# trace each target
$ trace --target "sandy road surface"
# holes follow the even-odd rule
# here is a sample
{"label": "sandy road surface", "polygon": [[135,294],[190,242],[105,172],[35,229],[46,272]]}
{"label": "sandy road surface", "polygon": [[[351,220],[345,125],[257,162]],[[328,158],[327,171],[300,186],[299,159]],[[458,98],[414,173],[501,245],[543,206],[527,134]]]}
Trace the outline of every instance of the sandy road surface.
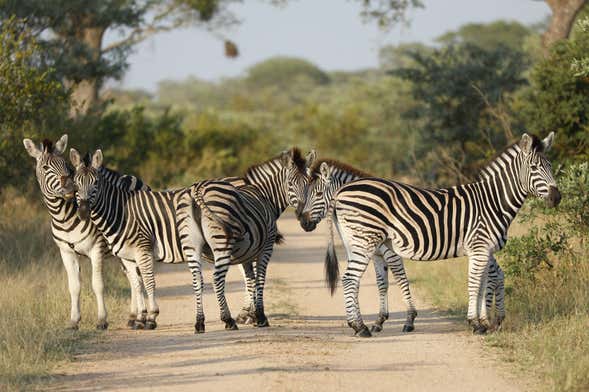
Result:
{"label": "sandy road surface", "polygon": [[[317,233],[304,233],[293,218],[288,215],[278,223],[287,243],[276,248],[269,267],[269,280],[265,296],[271,328],[260,329],[241,325],[239,331],[225,331],[218,315],[218,309],[211,285],[211,268],[205,271],[206,294],[205,298],[206,334],[193,335],[194,306],[189,273],[185,265],[158,265],[158,298],[161,312],[156,331],[129,331],[120,326],[113,326],[106,343],[96,345],[76,357],[76,361],[60,369],[50,389],[57,391],[129,390],[134,391],[218,391],[227,390],[318,391],[363,390],[372,391],[512,391],[528,389],[491,353],[485,351],[479,339],[468,333],[464,324],[449,321],[418,301],[418,315],[415,332],[407,334],[401,332],[405,311],[398,291],[392,285],[389,295],[392,312],[383,332],[370,339],[354,338],[345,321],[341,287],[332,299],[323,283],[323,262],[326,243],[325,226],[320,226]],[[360,298],[366,324],[375,320],[378,307],[373,268],[369,268],[362,281]],[[243,298],[241,276],[237,268],[232,268],[228,276],[228,298],[233,314],[237,314]]]}

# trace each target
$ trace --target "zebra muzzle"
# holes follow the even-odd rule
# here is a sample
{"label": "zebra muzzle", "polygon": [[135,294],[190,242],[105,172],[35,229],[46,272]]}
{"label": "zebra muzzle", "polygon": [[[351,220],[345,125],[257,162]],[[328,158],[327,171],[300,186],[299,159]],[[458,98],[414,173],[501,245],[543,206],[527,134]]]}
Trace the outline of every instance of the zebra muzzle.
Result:
{"label": "zebra muzzle", "polygon": [[546,197],[548,207],[552,208],[558,206],[561,200],[561,194],[557,187],[553,186],[550,186],[547,198]]}
{"label": "zebra muzzle", "polygon": [[90,210],[89,205],[87,200],[82,200],[79,202],[78,209],[78,214],[79,218],[85,220],[89,218]]}
{"label": "zebra muzzle", "polygon": [[317,224],[318,223],[313,221],[312,222],[311,217],[309,212],[305,212],[299,216],[299,221],[301,226],[304,230],[308,232],[312,231],[316,228]]}

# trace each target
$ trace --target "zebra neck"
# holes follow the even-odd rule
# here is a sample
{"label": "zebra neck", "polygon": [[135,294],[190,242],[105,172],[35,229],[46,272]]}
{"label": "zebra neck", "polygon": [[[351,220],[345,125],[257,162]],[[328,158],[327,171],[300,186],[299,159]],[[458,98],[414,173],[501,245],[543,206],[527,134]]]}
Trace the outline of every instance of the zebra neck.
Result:
{"label": "zebra neck", "polygon": [[249,170],[246,174],[245,178],[248,183],[256,187],[265,197],[271,204],[271,206],[275,213],[276,219],[280,216],[288,206],[287,194],[286,191],[284,174],[280,164],[273,160]]}
{"label": "zebra neck", "polygon": [[75,202],[72,200],[66,200],[61,197],[56,197],[50,196],[43,194],[43,201],[52,219],[55,223],[62,224],[76,218],[76,212],[77,210]]}
{"label": "zebra neck", "polygon": [[342,186],[352,181],[365,177],[357,173],[348,171],[337,167],[332,169],[332,180],[334,183],[336,191]]}
{"label": "zebra neck", "polygon": [[505,227],[506,230],[513,220],[525,201],[527,193],[521,185],[520,174],[522,163],[522,159],[516,147],[510,147],[489,165],[484,170],[481,174],[481,181],[478,183],[482,189],[481,195],[482,202]]}
{"label": "zebra neck", "polygon": [[119,225],[123,223],[122,217],[124,213],[123,208],[126,204],[123,202],[128,198],[129,192],[118,188],[99,174],[99,181],[97,193],[94,198],[93,202],[90,206],[92,220],[105,235],[114,233],[119,229]]}

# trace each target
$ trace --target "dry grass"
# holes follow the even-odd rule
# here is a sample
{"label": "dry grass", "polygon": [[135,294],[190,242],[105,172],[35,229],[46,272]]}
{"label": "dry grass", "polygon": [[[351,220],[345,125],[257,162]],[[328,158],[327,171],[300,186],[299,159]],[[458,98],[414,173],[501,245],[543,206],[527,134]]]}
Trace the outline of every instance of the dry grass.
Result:
{"label": "dry grass", "polygon": [[[559,260],[551,270],[543,270],[536,274],[533,280],[528,280],[506,277],[506,304],[507,316],[502,331],[488,336],[485,340],[487,344],[501,348],[505,360],[511,362],[531,375],[546,391],[589,391],[589,264],[585,258],[581,257],[576,260],[568,259]],[[468,300],[466,288],[467,276],[467,261],[463,258],[456,260],[430,263],[407,262],[408,275],[413,278],[414,286],[419,293],[437,307],[465,320]],[[525,228],[518,227],[516,232],[524,234]],[[500,253],[497,261],[501,264]]]}
{"label": "dry grass", "polygon": [[[70,331],[65,328],[69,319],[70,303],[66,277],[57,248],[51,239],[48,217],[42,206],[28,202],[22,198],[5,196],[0,209],[0,286],[2,290],[0,301],[0,390],[27,390],[46,379],[55,365],[61,361],[70,359],[77,348],[86,341],[101,336],[94,329],[96,318],[95,299],[90,286],[89,261],[81,259],[82,279],[82,323],[79,331]],[[105,263],[105,271],[107,294],[107,303],[111,325],[121,324],[127,311],[128,290],[118,263],[113,259]]]}

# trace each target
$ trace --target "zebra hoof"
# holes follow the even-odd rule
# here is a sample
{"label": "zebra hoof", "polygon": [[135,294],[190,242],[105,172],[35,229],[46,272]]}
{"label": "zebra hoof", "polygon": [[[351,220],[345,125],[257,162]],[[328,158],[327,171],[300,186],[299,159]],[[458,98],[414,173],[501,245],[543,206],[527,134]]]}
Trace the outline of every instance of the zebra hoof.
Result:
{"label": "zebra hoof", "polygon": [[69,330],[75,331],[79,330],[79,324],[76,322],[71,322],[67,325],[66,329]]}
{"label": "zebra hoof", "polygon": [[478,335],[484,335],[487,333],[487,329],[486,327],[482,325],[478,325],[473,328],[473,334]]}
{"label": "zebra hoof", "polygon": [[402,332],[410,332],[414,331],[414,326],[412,325],[404,325],[403,330],[402,328]]}
{"label": "zebra hoof", "polygon": [[141,330],[145,329],[145,322],[144,322],[140,320],[135,320],[131,328],[134,330]]}
{"label": "zebra hoof", "polygon": [[97,322],[96,329],[99,330],[107,330],[109,325],[107,321],[102,321],[98,323]]}
{"label": "zebra hoof", "polygon": [[237,325],[235,320],[231,319],[225,323],[225,329],[228,330],[237,330],[239,329]]}
{"label": "zebra hoof", "polygon": [[156,329],[157,325],[156,321],[154,320],[147,320],[145,324],[145,329],[148,330],[152,330]]}
{"label": "zebra hoof", "polygon": [[376,324],[374,324],[371,328],[371,332],[382,332],[383,328],[382,325]]}
{"label": "zebra hoof", "polygon": [[136,319],[134,318],[129,318],[127,322],[127,327],[132,328],[133,328],[136,322]]}
{"label": "zebra hoof", "polygon": [[269,327],[270,325],[267,318],[262,319],[264,320],[258,320],[256,324],[256,326],[262,328]]}
{"label": "zebra hoof", "polygon": [[195,325],[195,334],[200,334],[205,333],[205,326],[204,322],[197,322]]}
{"label": "zebra hoof", "polygon": [[369,327],[363,326],[360,330],[356,332],[356,336],[365,338],[372,337],[372,335],[368,328]]}

